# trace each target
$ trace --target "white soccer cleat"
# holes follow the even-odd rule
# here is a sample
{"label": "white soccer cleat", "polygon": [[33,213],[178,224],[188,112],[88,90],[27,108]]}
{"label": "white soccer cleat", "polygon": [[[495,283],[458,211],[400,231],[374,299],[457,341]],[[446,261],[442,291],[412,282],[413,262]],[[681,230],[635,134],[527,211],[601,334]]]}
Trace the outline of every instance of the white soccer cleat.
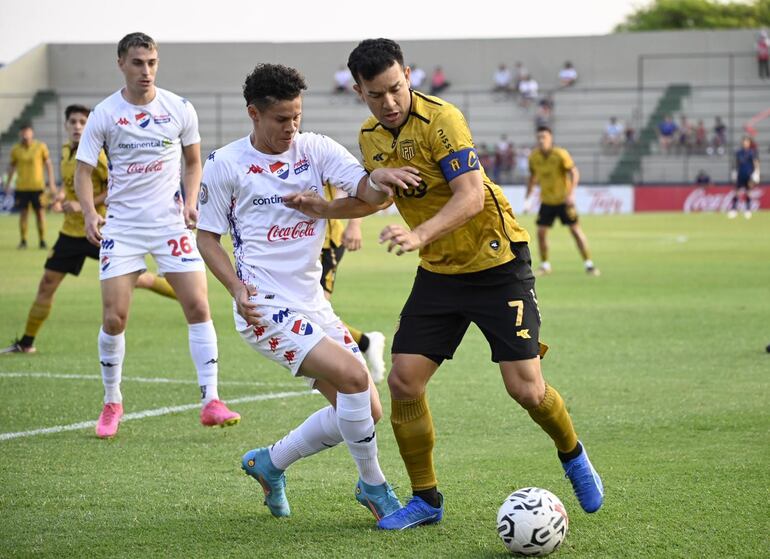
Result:
{"label": "white soccer cleat", "polygon": [[536,271],[536,275],[540,277],[551,274],[552,270],[550,263],[546,262],[540,264]]}
{"label": "white soccer cleat", "polygon": [[752,216],[752,212],[750,210],[746,210],[744,213],[744,218],[748,220],[749,218],[750,220]]}
{"label": "white soccer cleat", "polygon": [[734,210],[729,210],[727,213],[728,220],[729,219],[733,219],[737,216],[737,212]]}
{"label": "white soccer cleat", "polygon": [[386,338],[383,333],[376,331],[364,333],[369,340],[369,345],[367,349],[363,354],[368,366],[371,377],[375,383],[379,383],[384,379],[385,367],[384,354]]}

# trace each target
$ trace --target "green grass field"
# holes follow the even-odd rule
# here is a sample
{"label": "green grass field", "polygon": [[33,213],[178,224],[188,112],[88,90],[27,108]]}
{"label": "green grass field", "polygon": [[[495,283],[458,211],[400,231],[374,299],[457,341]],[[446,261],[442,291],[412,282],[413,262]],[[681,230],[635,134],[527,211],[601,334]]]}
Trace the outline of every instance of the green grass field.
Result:
{"label": "green grass field", "polygon": [[[505,557],[505,550],[496,533],[496,508],[513,489],[533,485],[550,489],[562,499],[570,515],[570,532],[556,557],[770,557],[770,356],[764,352],[770,341],[770,213],[764,211],[749,221],[708,214],[589,217],[583,219],[602,277],[587,278],[566,231],[558,227],[552,233],[554,274],[537,282],[543,321],[542,338],[552,346],[543,364],[547,379],[561,391],[606,486],[606,505],[595,515],[583,514],[562,474],[552,443],[506,394],[481,333],[472,327],[454,359],[443,366],[428,390],[437,432],[436,457],[440,486],[446,497],[446,518],[441,524],[401,533],[378,532],[370,515],[354,501],[355,466],[343,446],[298,463],[286,473],[293,517],[275,520],[262,504],[257,484],[240,471],[240,457],[246,450],[273,442],[323,404],[321,395],[305,394],[274,398],[276,393],[307,391],[305,384],[250,350],[235,334],[227,292],[212,281],[210,299],[219,336],[221,396],[227,400],[259,395],[273,398],[232,405],[244,417],[240,425],[225,430],[200,427],[197,408],[124,422],[114,441],[97,440],[91,427],[3,440],[1,435],[96,420],[103,397],[95,346],[101,311],[96,263],[88,262],[81,278],[67,278],[58,293],[52,314],[39,336],[35,356],[0,356],[0,557],[78,557]],[[183,317],[175,302],[137,291],[128,328],[123,393],[127,413],[195,403],[198,396]],[[390,336],[413,277],[417,257],[388,255],[374,240],[387,218],[371,218],[365,225],[365,250],[347,255],[341,267],[334,304],[338,314],[363,330],[381,330]],[[36,249],[17,252],[16,217],[0,217],[2,273],[0,339],[7,343],[22,332],[46,254]],[[380,462],[402,500],[409,498],[409,485],[388,420],[379,424]],[[60,220],[52,216],[48,243],[52,243]],[[179,382],[143,383],[138,378],[163,378]],[[381,388],[387,417],[390,396]]]}

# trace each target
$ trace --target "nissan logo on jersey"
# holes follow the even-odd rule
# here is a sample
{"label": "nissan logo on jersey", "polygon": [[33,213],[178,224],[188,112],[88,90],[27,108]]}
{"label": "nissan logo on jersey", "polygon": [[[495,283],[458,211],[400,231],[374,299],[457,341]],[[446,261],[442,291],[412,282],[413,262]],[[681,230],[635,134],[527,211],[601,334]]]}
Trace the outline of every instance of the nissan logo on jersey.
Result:
{"label": "nissan logo on jersey", "polygon": [[285,241],[305,238],[315,235],[315,220],[300,221],[292,227],[283,227],[278,225],[274,225],[268,230],[267,239],[270,242]]}

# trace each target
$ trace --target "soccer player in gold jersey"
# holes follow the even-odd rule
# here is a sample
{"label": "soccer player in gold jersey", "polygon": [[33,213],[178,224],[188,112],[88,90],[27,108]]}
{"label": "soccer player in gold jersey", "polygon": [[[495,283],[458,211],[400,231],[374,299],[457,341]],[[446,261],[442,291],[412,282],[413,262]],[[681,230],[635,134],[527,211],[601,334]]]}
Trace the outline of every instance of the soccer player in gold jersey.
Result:
{"label": "soccer player in gold jersey", "polygon": [[[336,280],[337,269],[346,250],[356,251],[361,248],[362,242],[360,218],[348,220],[346,225],[343,220],[331,219],[327,222],[326,233],[320,259],[322,266],[321,283],[326,300],[331,300]],[[383,333],[378,331],[364,332],[345,323],[351,335],[361,351],[367,363],[370,375],[376,384],[384,380],[385,364],[383,355],[385,346],[385,337]],[[324,195],[328,201],[338,196],[341,191],[326,183],[324,187]]]}
{"label": "soccer player in gold jersey", "polygon": [[[70,105],[65,110],[65,127],[69,141],[62,146],[62,155],[60,167],[63,188],[55,197],[54,209],[65,212],[64,221],[58,239],[45,263],[44,272],[39,284],[36,298],[30,309],[23,337],[6,348],[0,350],[0,354],[35,353],[34,340],[51,311],[54,295],[67,273],[79,276],[86,258],[99,259],[99,249],[86,240],[83,215],[74,190],[75,154],[90,111],[87,107],[80,105]],[[108,164],[103,151],[92,174],[95,201],[102,216],[105,212],[104,202],[107,192]],[[175,298],[174,291],[164,278],[160,278],[146,271],[137,278],[137,287],[146,288],[165,296]]]}
{"label": "soccer player in gold jersey", "polygon": [[536,183],[540,185],[541,204],[536,223],[541,260],[538,270],[539,275],[549,274],[552,270],[549,260],[549,248],[547,238],[548,231],[558,216],[562,224],[568,226],[583,259],[586,272],[594,277],[601,274],[592,261],[587,239],[579,223],[575,203],[575,192],[579,179],[579,172],[568,151],[553,144],[552,130],[547,126],[539,126],[537,130],[537,148],[533,150],[529,158],[530,175],[525,196],[524,213],[528,212],[531,206],[531,195]]}
{"label": "soccer player in gold jersey", "polygon": [[387,380],[392,398],[391,423],[412,485],[413,497],[405,507],[379,520],[380,528],[398,530],[442,520],[445,499],[439,491],[433,463],[434,429],[426,394],[427,383],[444,360],[452,357],[471,321],[478,325],[490,344],[493,361],[498,363],[508,393],[554,441],[563,466],[585,511],[596,512],[604,501],[601,481],[578,438],[560,394],[544,381],[539,360],[546,347],[538,342],[540,320],[528,247],[529,235],[517,222],[499,186],[491,182],[480,165],[466,120],[457,108],[439,98],[412,91],[400,46],[389,39],[371,39],[361,42],[350,54],[348,65],[356,82],[354,88],[373,114],[362,126],[359,137],[364,164],[369,172],[383,167],[410,170],[421,179],[415,187],[406,179],[394,189],[371,180],[354,198],[329,202],[310,196],[284,198],[288,205],[312,215],[331,217],[357,217],[365,213],[361,200],[370,202],[372,190],[390,194],[408,226],[388,225],[381,233],[379,239],[398,254],[419,250],[421,259],[412,291],[402,311],[392,346],[392,368]]}
{"label": "soccer player in gold jersey", "polygon": [[20,142],[14,145],[11,150],[9,167],[7,175],[8,181],[7,191],[15,173],[17,174],[15,190],[15,207],[20,211],[20,241],[18,249],[27,249],[27,236],[29,205],[33,207],[36,217],[39,239],[39,245],[41,249],[47,248],[45,237],[45,210],[42,199],[44,191],[44,169],[46,173],[51,196],[56,195],[55,177],[47,145],[41,141],[35,140],[34,130],[31,124],[23,124],[19,132]]}

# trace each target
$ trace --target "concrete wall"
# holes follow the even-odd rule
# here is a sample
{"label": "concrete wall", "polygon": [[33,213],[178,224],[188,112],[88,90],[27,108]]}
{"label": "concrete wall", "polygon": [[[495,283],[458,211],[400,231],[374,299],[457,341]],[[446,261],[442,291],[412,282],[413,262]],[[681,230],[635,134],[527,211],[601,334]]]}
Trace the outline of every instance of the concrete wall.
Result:
{"label": "concrete wall", "polygon": [[[545,89],[555,85],[557,72],[568,58],[578,69],[581,82],[593,86],[627,86],[636,84],[639,55],[744,53],[735,60],[735,81],[737,85],[757,82],[753,52],[756,30],[730,30],[726,31],[701,31],[626,33],[601,36],[512,39],[401,41],[408,64],[416,63],[428,72],[438,63],[444,67],[455,88],[474,88],[490,86],[492,74],[501,61],[511,65],[518,60],[522,61]],[[332,75],[339,65],[344,64],[355,42],[327,43],[166,43],[160,45],[161,66],[158,85],[183,92],[239,91],[245,76],[257,62],[278,62],[297,67],[307,78],[311,91],[329,91],[332,86]],[[122,82],[116,63],[115,44],[50,44],[50,86],[60,91],[83,92],[97,91],[107,93],[117,88]],[[688,82],[694,85],[725,85],[728,79],[728,61],[722,58],[702,59],[679,58],[671,61],[648,59],[643,63],[647,85],[659,85],[674,82]]]}
{"label": "concrete wall", "polygon": [[41,45],[31,50],[11,64],[0,68],[0,131],[5,131],[11,123],[21,112],[26,104],[32,97],[36,91],[49,88],[48,61],[48,45]]}

